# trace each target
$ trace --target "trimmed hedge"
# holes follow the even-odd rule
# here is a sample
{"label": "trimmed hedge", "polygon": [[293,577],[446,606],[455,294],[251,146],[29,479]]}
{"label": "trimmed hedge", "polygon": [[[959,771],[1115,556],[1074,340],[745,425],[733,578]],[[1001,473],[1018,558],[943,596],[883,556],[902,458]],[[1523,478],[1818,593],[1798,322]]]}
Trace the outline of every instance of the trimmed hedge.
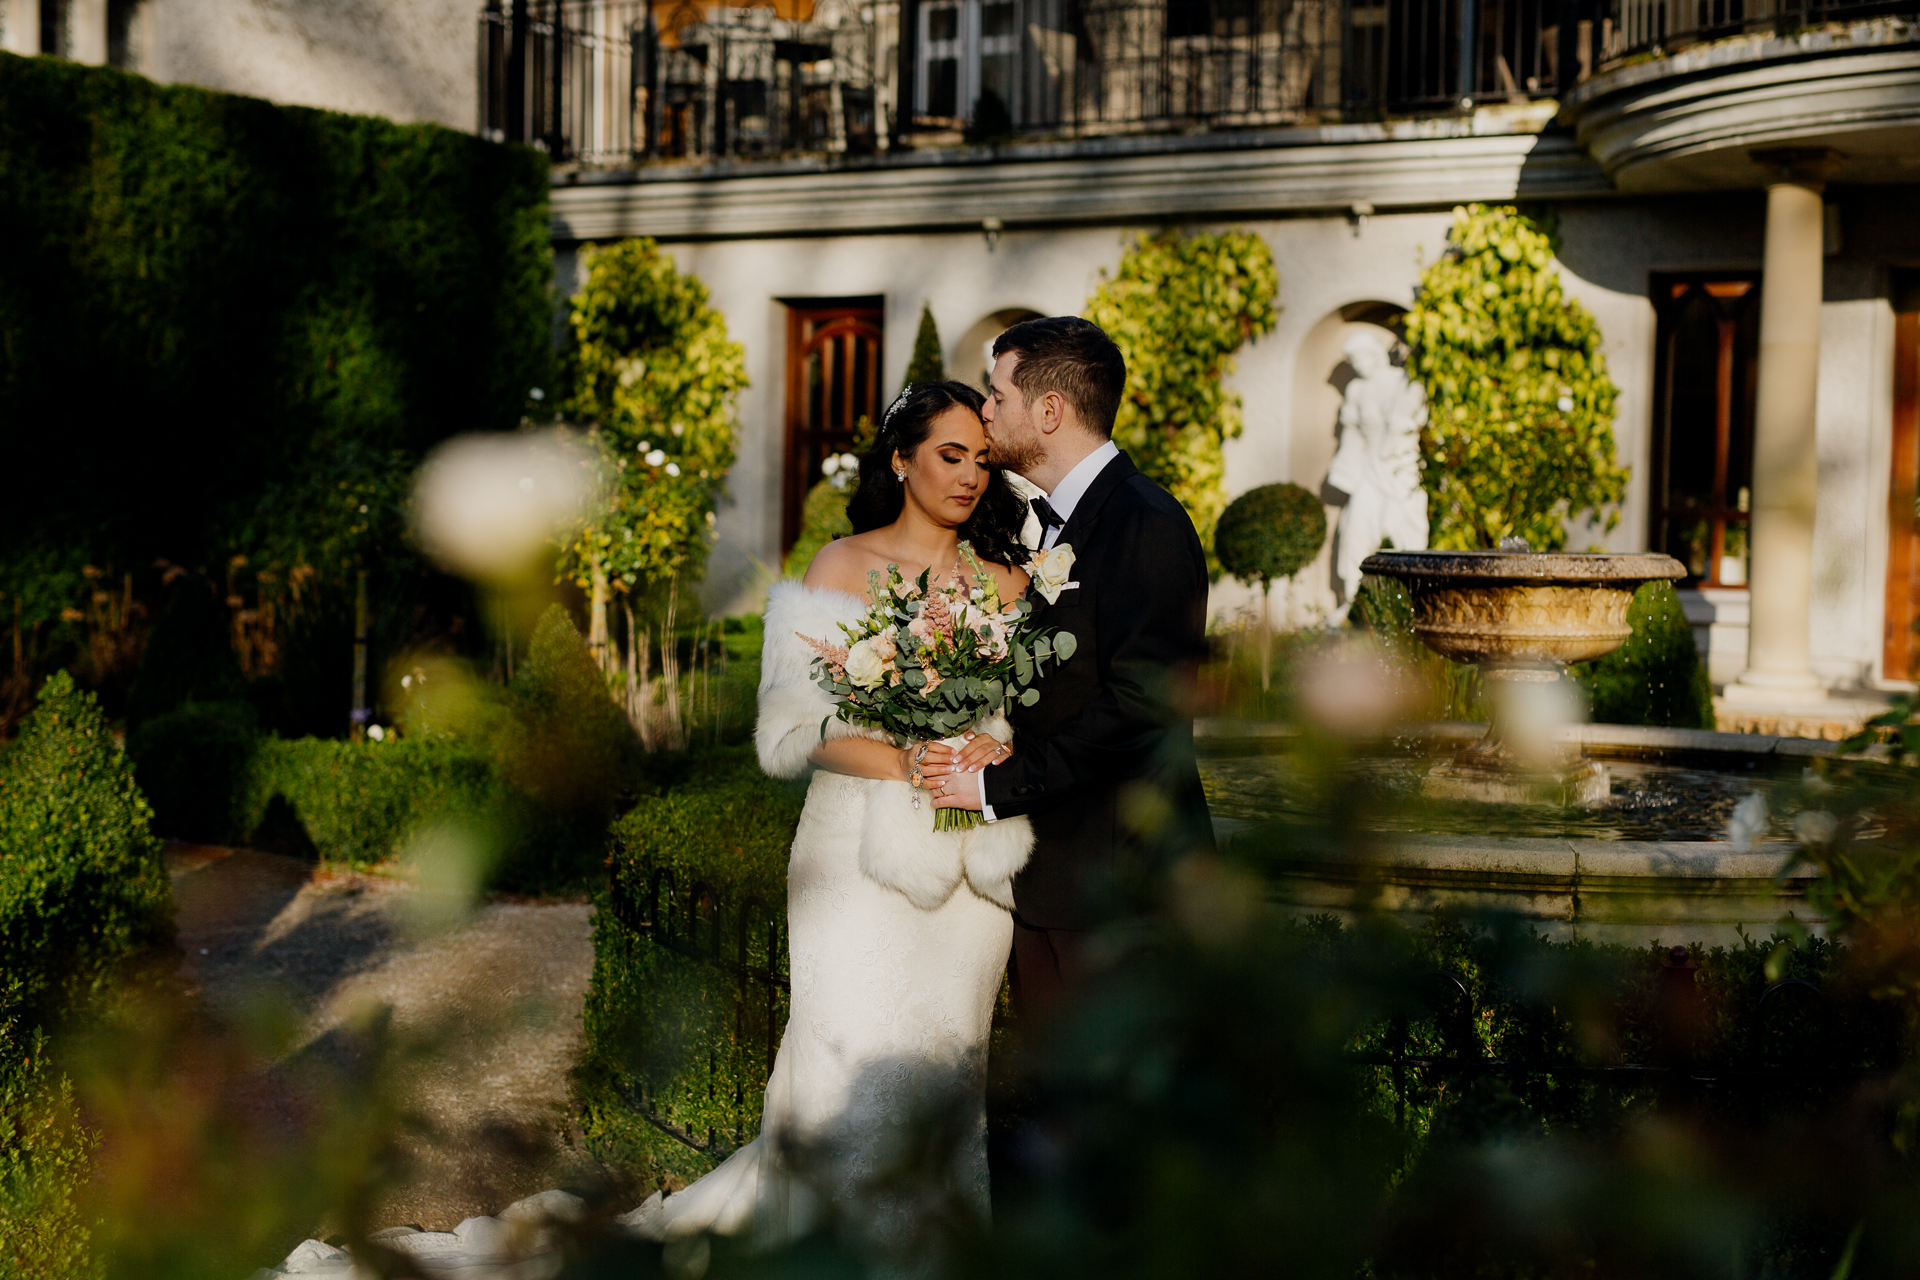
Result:
{"label": "trimmed hedge", "polygon": [[[776,1045],[789,1010],[785,991],[774,991],[769,1012],[769,987],[657,943],[623,924],[608,890],[596,895],[594,972],[583,1015],[587,1048],[575,1072],[584,1132],[603,1157],[647,1183],[691,1181],[757,1132],[767,1077],[769,1037]],[[718,890],[720,910],[701,907],[698,934],[703,951],[717,928],[723,956],[736,959],[742,902],[755,897],[779,926],[776,967],[786,973],[786,868],[805,790],[759,775],[750,748],[715,755],[708,778],[689,780],[688,788],[644,801],[614,825],[610,884],[644,911],[653,871],[669,871],[675,885],[673,932],[684,937],[686,893],[698,881]],[[758,914],[751,932],[751,963],[765,965]],[[664,1124],[712,1147],[704,1154],[666,1131]]]}
{"label": "trimmed hedge", "polygon": [[140,961],[172,943],[171,892],[158,841],[150,831],[150,809],[135,784],[132,768],[113,738],[94,698],[61,672],[48,679],[20,735],[0,761],[0,976],[12,984],[11,1002],[26,1013],[30,1025],[47,1026],[97,1000]]}
{"label": "trimmed hedge", "polygon": [[1715,728],[1711,687],[1683,607],[1671,582],[1649,582],[1639,587],[1630,606],[1629,620],[1634,632],[1618,650],[1594,662],[1572,669],[1591,700],[1591,720],[1597,723],[1707,729]]}
{"label": "trimmed hedge", "polygon": [[56,621],[84,562],[146,573],[156,558],[224,571],[230,550],[259,555],[268,544],[319,565],[356,537],[354,507],[320,501],[363,470],[404,471],[423,449],[458,432],[513,428],[553,370],[547,159],[535,149],[489,142],[452,129],[284,106],[47,58],[0,54],[0,312],[0,408],[11,475],[30,476],[0,509],[0,588]]}

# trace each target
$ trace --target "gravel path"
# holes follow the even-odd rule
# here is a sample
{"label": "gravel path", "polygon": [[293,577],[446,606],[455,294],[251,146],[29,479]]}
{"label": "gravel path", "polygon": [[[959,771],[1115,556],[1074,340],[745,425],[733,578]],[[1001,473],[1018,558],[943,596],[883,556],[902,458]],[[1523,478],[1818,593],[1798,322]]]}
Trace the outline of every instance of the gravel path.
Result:
{"label": "gravel path", "polygon": [[410,1141],[411,1169],[379,1206],[376,1221],[440,1231],[550,1187],[596,1177],[599,1168],[571,1142],[566,1076],[581,1045],[580,1013],[592,966],[589,904],[565,901],[490,901],[455,931],[422,941],[408,934],[404,912],[413,891],[407,883],[385,877],[321,870],[295,859],[250,851],[173,844],[168,851],[187,977],[209,1009],[233,1008],[265,986],[282,992],[304,1019],[299,1053],[323,1056],[334,1051],[341,1027],[370,1005],[391,1005],[396,1030],[434,1040],[437,1052],[423,1060],[408,1084],[408,1100],[426,1123],[421,1137]]}

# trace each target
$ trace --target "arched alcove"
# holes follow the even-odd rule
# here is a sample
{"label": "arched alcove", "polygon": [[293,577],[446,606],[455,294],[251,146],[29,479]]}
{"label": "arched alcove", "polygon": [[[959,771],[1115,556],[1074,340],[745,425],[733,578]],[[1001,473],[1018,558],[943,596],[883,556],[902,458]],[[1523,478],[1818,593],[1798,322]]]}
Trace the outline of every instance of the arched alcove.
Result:
{"label": "arched alcove", "polygon": [[[1291,408],[1291,438],[1288,474],[1295,483],[1328,497],[1324,484],[1338,441],[1338,418],[1346,385],[1355,375],[1341,351],[1353,335],[1364,332],[1379,334],[1395,348],[1401,343],[1404,307],[1374,299],[1351,302],[1325,315],[1308,331],[1297,349]],[[1339,603],[1332,570],[1333,530],[1338,521],[1339,506],[1327,505],[1329,537],[1317,560],[1298,576],[1298,605],[1329,613]]]}
{"label": "arched alcove", "polygon": [[1031,319],[1040,318],[1044,313],[1028,308],[1010,307],[997,310],[973,324],[949,350],[946,358],[949,377],[984,388],[991,370],[990,348],[993,341],[1010,326]]}

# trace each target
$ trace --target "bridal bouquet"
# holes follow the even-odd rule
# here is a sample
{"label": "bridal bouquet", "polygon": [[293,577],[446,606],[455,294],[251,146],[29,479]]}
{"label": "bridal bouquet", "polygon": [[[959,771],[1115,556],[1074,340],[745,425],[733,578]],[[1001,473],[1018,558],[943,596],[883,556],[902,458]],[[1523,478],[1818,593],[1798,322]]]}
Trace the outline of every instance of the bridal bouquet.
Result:
{"label": "bridal bouquet", "polygon": [[[869,575],[875,605],[857,623],[841,624],[846,644],[799,636],[815,652],[814,681],[839,701],[835,714],[843,721],[886,731],[900,742],[941,740],[959,746],[958,735],[1005,708],[1010,699],[1031,707],[1040,694],[1034,686],[1048,661],[1062,662],[1072,657],[1078,644],[1072,633],[1031,631],[1026,625],[1033,606],[1023,599],[1004,605],[991,578],[964,541],[959,548],[965,569],[936,580],[925,570],[914,580],[904,579],[897,566]],[[935,813],[935,830],[957,830],[981,823],[978,812],[943,808]]]}

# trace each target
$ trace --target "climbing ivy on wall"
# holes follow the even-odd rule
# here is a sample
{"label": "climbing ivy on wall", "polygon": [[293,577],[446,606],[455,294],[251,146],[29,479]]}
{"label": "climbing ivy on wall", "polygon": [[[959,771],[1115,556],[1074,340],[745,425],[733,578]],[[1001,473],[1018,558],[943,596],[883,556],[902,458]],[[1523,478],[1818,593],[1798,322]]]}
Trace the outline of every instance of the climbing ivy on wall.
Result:
{"label": "climbing ivy on wall", "polygon": [[1127,363],[1126,391],[1117,416],[1113,437],[1146,474],[1168,489],[1188,511],[1212,560],[1215,528],[1225,507],[1223,442],[1242,433],[1241,400],[1223,381],[1234,369],[1234,354],[1244,343],[1273,330],[1279,279],[1269,248],[1258,235],[1244,231],[1190,233],[1169,229],[1129,240],[1116,273],[1102,281],[1086,309],[1086,318],[1103,327],[1119,347]]}
{"label": "climbing ivy on wall", "polygon": [[1431,416],[1421,439],[1424,481],[1432,500],[1432,547],[1447,549],[1492,548],[1505,536],[1523,536],[1536,551],[1565,546],[1568,519],[1585,515],[1590,524],[1613,528],[1626,490],[1628,470],[1616,462],[1612,424],[1618,392],[1606,369],[1598,323],[1579,302],[1564,295],[1548,232],[1512,208],[1476,206],[1456,209],[1446,253],[1423,272],[1416,304],[1404,321],[1412,375],[1427,388]]}

